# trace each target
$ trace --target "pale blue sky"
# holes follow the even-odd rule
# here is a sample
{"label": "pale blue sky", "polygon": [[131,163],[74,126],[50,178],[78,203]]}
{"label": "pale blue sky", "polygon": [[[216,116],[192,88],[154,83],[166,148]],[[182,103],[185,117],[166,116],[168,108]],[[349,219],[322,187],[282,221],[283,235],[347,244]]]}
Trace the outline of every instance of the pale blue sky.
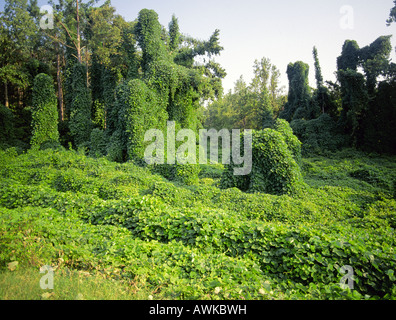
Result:
{"label": "pale blue sky", "polygon": [[[217,60],[226,70],[228,75],[222,83],[226,91],[232,89],[236,80],[242,75],[248,83],[251,79],[254,60],[267,57],[276,65],[281,72],[282,85],[288,86],[286,68],[289,63],[300,60],[310,64],[310,85],[315,86],[312,52],[313,45],[317,46],[323,73],[325,80],[335,80],[336,60],[346,39],[356,40],[361,47],[368,45],[381,35],[394,35],[392,42],[396,47],[396,24],[386,27],[386,20],[393,5],[393,0],[278,0],[274,1],[264,0],[199,0],[111,0],[112,4],[127,21],[136,19],[139,11],[144,8],[153,9],[158,13],[161,24],[167,27],[173,13],[178,17],[181,32],[201,39],[208,39],[216,28],[220,30],[220,43],[225,49]],[[346,15],[339,12],[344,5],[352,6],[354,15],[354,29],[342,29],[339,23]],[[390,57],[396,62],[395,50]],[[39,5],[47,4],[45,0],[40,0]]]}

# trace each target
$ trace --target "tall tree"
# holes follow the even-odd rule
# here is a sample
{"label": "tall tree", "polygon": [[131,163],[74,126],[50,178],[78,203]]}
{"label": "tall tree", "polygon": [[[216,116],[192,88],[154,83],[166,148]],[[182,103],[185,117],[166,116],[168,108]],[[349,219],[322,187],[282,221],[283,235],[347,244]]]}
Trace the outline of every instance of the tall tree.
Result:
{"label": "tall tree", "polygon": [[327,113],[332,116],[336,116],[337,108],[336,104],[331,97],[331,95],[328,88],[324,85],[324,81],[320,64],[318,54],[317,48],[315,46],[313,49],[313,54],[315,69],[315,73],[316,85],[317,87],[313,95],[313,99],[312,103],[313,109],[313,118],[319,117],[319,112],[323,114]]}
{"label": "tall tree", "polygon": [[91,112],[91,97],[87,87],[86,73],[86,66],[82,64],[76,64],[73,69],[73,84],[72,82],[73,98],[71,108],[69,125],[71,134],[74,140],[75,146],[79,147],[82,146],[86,146],[89,142],[92,129]]}
{"label": "tall tree", "polygon": [[92,115],[97,126],[105,130],[108,126],[107,115],[111,111],[115,98],[115,89],[127,72],[127,55],[124,51],[123,42],[128,39],[124,37],[125,29],[129,29],[129,24],[120,16],[115,14],[116,9],[111,5],[110,1],[106,1],[102,6],[89,8],[87,16],[89,24],[86,31],[87,43],[91,55],[90,74],[90,81],[92,92],[93,106]]}
{"label": "tall tree", "polygon": [[356,71],[359,64],[359,56],[360,48],[357,42],[353,40],[346,40],[343,45],[342,50],[341,57],[340,55],[337,59],[337,64],[338,70],[346,70],[350,69],[351,70]]}
{"label": "tall tree", "polygon": [[24,67],[25,63],[30,59],[33,48],[33,43],[32,39],[38,28],[29,12],[29,8],[27,0],[6,0],[4,8],[4,12],[0,12],[0,23],[1,27],[0,34],[0,80],[3,84],[5,100],[5,105],[9,107],[10,85],[17,90],[17,98],[20,106],[22,97],[22,92],[28,85],[28,75]]}
{"label": "tall tree", "polygon": [[139,12],[138,22],[135,28],[135,32],[137,36],[137,40],[143,52],[143,59],[142,64],[143,72],[148,72],[150,64],[165,58],[167,56],[165,46],[161,38],[161,31],[162,29],[158,19],[158,14],[152,10],[144,9]]}
{"label": "tall tree", "polygon": [[180,33],[178,20],[175,15],[172,15],[172,19],[170,23],[169,24],[169,36],[170,40],[169,47],[171,51],[172,52],[178,49],[181,42],[181,35]]}
{"label": "tall tree", "polygon": [[390,63],[389,60],[392,49],[391,40],[391,36],[381,36],[369,45],[361,49],[359,53],[361,64],[364,70],[366,76],[367,82],[367,89],[369,94],[373,94],[376,87],[378,83],[378,78],[380,75],[384,76],[387,74]]}
{"label": "tall tree", "polygon": [[313,49],[313,53],[315,65],[315,76],[317,87],[318,88],[322,87],[323,85],[323,77],[321,68],[319,60],[317,48],[315,46]]}
{"label": "tall tree", "polygon": [[[52,33],[52,39],[56,41],[63,56],[60,60],[65,62],[65,68],[63,77],[64,105],[64,119],[69,120],[73,98],[72,84],[73,82],[72,75],[75,64],[82,63],[88,65],[90,57],[87,42],[87,31],[88,21],[87,16],[89,9],[98,0],[88,0],[85,4],[80,0],[58,0],[58,2],[49,2],[54,6],[55,29]],[[86,72],[87,86],[89,77],[87,67]]]}
{"label": "tall tree", "polygon": [[312,119],[311,110],[311,91],[309,85],[308,77],[309,73],[309,67],[305,62],[298,61],[298,62],[289,64],[287,69],[287,73],[289,82],[289,88],[288,101],[285,106],[280,116],[282,118],[288,121],[299,119],[305,119],[307,120]]}
{"label": "tall tree", "polygon": [[57,101],[55,93],[53,80],[49,75],[43,74],[38,74],[34,80],[33,95],[33,108],[32,121],[33,135],[31,141],[31,145],[34,147],[38,147],[46,142],[59,142],[58,122]]}
{"label": "tall tree", "polygon": [[260,130],[266,127],[272,127],[279,114],[281,107],[284,103],[282,92],[282,88],[280,88],[279,81],[280,73],[276,66],[272,64],[268,58],[263,58],[260,60],[255,60],[253,68],[254,77],[248,86],[242,76],[236,82],[234,88],[234,92],[231,91],[222,98],[217,100],[210,104],[205,112],[206,122],[206,126],[215,128],[219,130],[223,128],[234,129],[255,129]]}
{"label": "tall tree", "polygon": [[396,0],[394,0],[394,6],[390,11],[389,17],[387,21],[387,25],[389,26],[393,23],[396,22]]}
{"label": "tall tree", "polygon": [[[391,49],[390,36],[382,36],[369,45],[360,49],[356,41],[347,40],[344,44],[341,56],[337,58],[338,66],[338,70],[337,74],[339,82],[341,86],[342,104],[342,110],[339,123],[352,138],[356,146],[361,146],[365,144],[365,138],[368,128],[379,127],[372,124],[379,118],[374,115],[382,113],[385,114],[381,109],[385,106],[392,106],[391,100],[386,101],[383,106],[375,104],[373,101],[386,100],[378,97],[378,80],[380,75],[387,75],[391,67],[389,59]],[[385,83],[380,93],[391,92],[385,88]],[[383,126],[389,120],[382,118]],[[359,67],[363,69],[364,74],[359,72]],[[381,143],[377,140],[377,144]]]}
{"label": "tall tree", "polygon": [[256,60],[253,67],[254,75],[250,87],[253,93],[257,95],[257,108],[256,113],[257,119],[257,123],[254,127],[258,129],[265,127],[272,127],[274,121],[279,114],[280,105],[280,96],[281,90],[279,87],[279,83],[280,73],[276,66],[271,63],[270,59],[266,58],[262,58],[260,61]]}

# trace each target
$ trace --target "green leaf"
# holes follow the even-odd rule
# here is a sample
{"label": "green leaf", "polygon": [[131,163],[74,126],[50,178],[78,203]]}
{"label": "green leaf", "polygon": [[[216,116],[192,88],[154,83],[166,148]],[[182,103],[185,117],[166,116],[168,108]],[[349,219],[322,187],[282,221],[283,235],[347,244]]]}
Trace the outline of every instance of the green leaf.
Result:
{"label": "green leaf", "polygon": [[394,274],[394,270],[390,269],[389,270],[388,269],[386,273],[389,277],[389,278],[391,281],[395,281],[396,279],[395,275]]}

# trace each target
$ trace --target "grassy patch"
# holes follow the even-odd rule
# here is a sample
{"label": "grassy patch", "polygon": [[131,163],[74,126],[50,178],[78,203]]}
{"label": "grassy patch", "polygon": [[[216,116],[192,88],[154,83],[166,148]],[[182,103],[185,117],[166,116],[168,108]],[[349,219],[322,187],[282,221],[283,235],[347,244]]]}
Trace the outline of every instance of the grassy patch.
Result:
{"label": "grassy patch", "polygon": [[149,299],[150,295],[159,298],[154,292],[146,291],[133,281],[124,281],[116,280],[103,273],[92,274],[88,272],[72,270],[65,268],[54,271],[54,289],[42,289],[40,286],[40,280],[47,273],[41,274],[37,268],[24,268],[13,271],[4,271],[0,273],[0,299],[3,300],[145,300]]}

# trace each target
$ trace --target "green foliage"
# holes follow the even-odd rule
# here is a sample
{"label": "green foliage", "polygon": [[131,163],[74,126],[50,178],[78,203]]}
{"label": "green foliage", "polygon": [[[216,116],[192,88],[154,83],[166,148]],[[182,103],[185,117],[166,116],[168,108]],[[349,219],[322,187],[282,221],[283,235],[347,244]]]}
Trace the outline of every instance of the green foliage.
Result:
{"label": "green foliage", "polygon": [[341,56],[337,58],[337,62],[338,70],[345,70],[345,71],[349,69],[355,71],[356,71],[359,63],[359,54],[360,48],[357,42],[353,40],[346,40],[343,46]]}
{"label": "green foliage", "polygon": [[117,100],[121,105],[119,108],[120,111],[119,116],[126,133],[126,142],[125,142],[129,159],[140,161],[144,158],[144,153],[147,146],[144,142],[144,137],[146,132],[151,129],[165,130],[167,117],[166,110],[163,105],[159,102],[156,94],[148,88],[146,84],[140,80],[132,80],[119,86]]}
{"label": "green foliage", "polygon": [[393,154],[396,149],[396,95],[393,93],[396,92],[396,82],[394,81],[390,83],[382,82],[378,85],[378,90],[375,99],[370,104],[369,110],[364,115],[362,122],[362,126],[364,130],[362,141],[365,149],[381,153]]}
{"label": "green foliage", "polygon": [[324,82],[320,64],[316,47],[314,47],[313,52],[314,59],[315,63],[315,75],[317,87],[313,94],[312,100],[313,107],[317,114],[314,113],[313,116],[318,116],[319,112],[323,114],[326,113],[334,117],[337,115],[337,107],[336,102],[332,99],[330,91],[327,87],[324,86]]}
{"label": "green foliage", "polygon": [[311,120],[295,120],[290,123],[294,133],[302,143],[302,153],[306,156],[313,154],[319,154],[327,152],[333,152],[340,149],[344,146],[348,145],[348,137],[339,133],[336,122],[327,114],[322,114],[319,118]]}
{"label": "green foliage", "polygon": [[179,28],[178,20],[174,14],[171,21],[169,24],[169,37],[170,39],[169,48],[172,52],[173,51],[178,49],[181,42],[181,36]]}
{"label": "green foliage", "polygon": [[362,118],[368,107],[368,99],[369,99],[367,91],[365,87],[365,80],[363,75],[355,71],[348,69],[347,71],[341,70],[338,73],[342,88],[342,94],[343,98],[342,103],[343,107],[339,121],[340,125],[344,128],[345,132],[351,135],[354,144],[361,144],[361,134],[360,125]]}
{"label": "green foliage", "polygon": [[144,72],[148,71],[150,64],[166,57],[166,52],[165,47],[161,39],[161,26],[158,20],[158,16],[156,12],[152,10],[144,9],[139,12],[138,22],[135,27],[135,31],[139,45],[143,52],[143,56],[142,67]]}
{"label": "green foliage", "polygon": [[276,118],[277,118],[284,103],[284,97],[279,82],[280,72],[271,62],[267,57],[260,60],[256,60],[254,64],[254,76],[249,86],[245,82],[242,76],[236,81],[234,91],[228,93],[221,99],[215,101],[208,106],[204,112],[205,118],[205,126],[208,128],[216,128],[218,131],[225,128],[230,129],[255,129],[260,130],[268,127],[272,127]]}
{"label": "green foliage", "polygon": [[91,98],[87,87],[86,68],[83,64],[76,64],[73,68],[73,75],[72,73],[73,80],[72,87],[73,97],[71,109],[69,126],[71,134],[77,147],[87,145],[89,144],[92,129],[91,112]]}
{"label": "green foliage", "polygon": [[68,37],[66,37],[66,41],[65,57],[66,61],[64,78],[64,93],[65,115],[65,119],[70,120],[71,118],[71,114],[74,96],[75,93],[73,89],[74,75],[74,69],[77,64],[77,58],[76,60],[77,53],[75,48],[73,48],[73,44],[72,40]]}
{"label": "green foliage", "polygon": [[[337,84],[324,85],[317,50],[313,49],[317,89],[312,94],[308,84],[308,65],[301,62],[290,64],[287,71],[290,83],[288,101],[281,116],[292,123],[277,119],[286,101],[279,87],[279,70],[265,58],[255,62],[253,81],[247,86],[241,77],[232,92],[223,97],[221,81],[227,72],[211,58],[223,50],[218,29],[206,42],[180,34],[178,19],[174,15],[168,29],[162,27],[155,12],[144,8],[136,21],[127,23],[107,1],[98,8],[91,2],[81,4],[78,38],[74,0],[62,1],[55,7],[57,27],[45,33],[38,33],[39,9],[35,1],[7,0],[0,16],[0,79],[3,85],[6,107],[0,105],[0,148],[0,176],[0,269],[5,270],[9,264],[22,266],[63,265],[75,270],[114,270],[113,278],[147,288],[158,298],[189,299],[396,299],[395,282],[396,170],[394,157],[368,155],[351,150],[336,151],[349,142],[368,151],[392,153],[396,151],[395,66],[389,59],[391,48],[390,36],[383,36],[361,49],[356,41],[347,40],[338,59]],[[249,176],[234,176],[234,163],[224,168],[219,164],[202,166],[181,164],[140,167],[145,149],[144,135],[149,128],[165,131],[166,120],[176,121],[176,128],[200,129],[202,101],[215,101],[205,114],[208,127],[257,129],[253,136],[253,169]],[[64,88],[65,120],[56,130],[58,118],[52,76]],[[355,275],[355,290],[345,290],[340,287],[340,267],[352,265]],[[80,152],[67,151],[59,146],[58,140],[70,150],[72,140]],[[56,38],[61,44],[50,50],[44,46]],[[77,48],[81,48],[85,66],[77,63]],[[30,141],[37,147],[23,153]],[[394,7],[387,23],[395,22]],[[83,156],[88,146],[90,158]],[[325,154],[328,158],[318,157],[313,154]],[[303,160],[301,154],[313,157]]]}
{"label": "green foliage", "polygon": [[33,134],[31,144],[34,147],[38,147],[44,143],[49,142],[59,142],[58,120],[59,118],[57,107],[57,102],[53,82],[50,76],[44,74],[40,74],[35,77],[33,92],[33,101],[32,122]]}
{"label": "green foliage", "polygon": [[[281,133],[272,129],[266,129],[262,131],[256,131],[253,133],[252,172],[246,176],[234,176],[234,164],[228,165],[222,177],[221,186],[224,188],[231,188],[235,187],[243,191],[254,192],[259,192],[278,195],[297,193],[303,186],[303,181],[300,169],[294,157],[299,158],[298,144],[295,139],[288,139],[288,143],[286,142],[287,132],[282,121],[279,125]],[[288,144],[293,147],[293,151],[289,149]]]}
{"label": "green foliage", "polygon": [[[394,86],[394,78],[392,81],[392,65],[389,59],[392,48],[390,40],[390,36],[381,36],[368,46],[360,49],[356,41],[346,41],[341,55],[338,59],[338,70],[337,75],[341,85],[342,105],[342,110],[339,120],[339,124],[352,139],[352,141],[355,146],[369,150],[384,152],[393,152],[394,148],[394,143],[392,139],[393,117],[392,111],[395,104],[389,90]],[[381,75],[390,78],[380,82],[378,80]],[[364,75],[357,71],[360,66],[364,71]]]}
{"label": "green foliage", "polygon": [[90,155],[95,157],[106,156],[107,138],[104,131],[100,129],[96,128],[91,132],[90,147]]}
{"label": "green foliage", "polygon": [[297,61],[299,62],[289,64],[287,70],[288,77],[289,81],[289,88],[288,101],[285,106],[283,111],[281,113],[280,117],[289,121],[299,119],[311,119],[315,116],[315,112],[312,108],[311,93],[309,85],[308,77],[309,73],[309,66],[301,61]]}
{"label": "green foliage", "polygon": [[277,119],[275,122],[274,126],[274,130],[281,133],[288,147],[288,148],[292,153],[294,159],[299,166],[301,166],[302,162],[302,147],[301,149],[302,144],[299,140],[295,134],[294,136],[293,130],[290,125],[286,120],[281,119]]}
{"label": "green foliage", "polygon": [[[144,9],[139,14],[138,21],[134,28],[137,41],[142,51],[142,68],[143,74],[140,81],[135,73],[131,81],[125,81],[116,88],[116,102],[112,105],[110,99],[105,103],[108,107],[107,133],[110,137],[109,154],[111,160],[122,161],[128,159],[142,164],[145,150],[144,135],[148,130],[153,129],[165,130],[166,120],[175,121],[179,127],[196,131],[200,126],[197,111],[201,97],[208,97],[215,77],[204,74],[204,69],[177,65],[171,58],[172,54],[167,52],[157,14],[151,10]],[[187,182],[197,181],[198,173],[197,168],[182,168],[172,168],[174,178],[178,179],[183,176]],[[177,51],[179,42],[177,20],[175,16],[170,26],[171,39],[173,51]],[[219,53],[217,48],[218,38],[214,37],[200,54],[204,55],[207,50]],[[130,48],[130,56],[131,62],[135,67],[136,57],[134,50]],[[194,172],[194,176],[188,176]]]}
{"label": "green foliage", "polygon": [[170,178],[171,180],[180,182],[186,185],[197,185],[199,180],[198,177],[201,169],[199,165],[194,165],[189,164],[185,165],[181,164],[176,164],[172,166],[171,171],[171,176]]}
{"label": "green foliage", "polygon": [[14,142],[15,136],[15,119],[14,115],[10,109],[5,107],[4,105],[0,104],[0,148],[5,148],[3,147],[11,146],[10,143]]}
{"label": "green foliage", "polygon": [[394,6],[390,11],[389,17],[387,21],[388,26],[392,25],[391,24],[391,23],[396,22],[396,3],[394,0]]}
{"label": "green foliage", "polygon": [[390,54],[392,50],[391,37],[393,36],[381,36],[368,46],[361,48],[359,54],[362,66],[366,75],[367,82],[366,84],[368,93],[370,94],[374,92],[377,84],[377,78],[381,75],[386,76],[388,70],[389,64],[389,60]]}
{"label": "green foliage", "polygon": [[197,71],[189,70],[185,67],[179,66],[172,62],[162,60],[151,64],[149,70],[146,74],[145,80],[148,86],[154,90],[158,94],[159,103],[166,107],[168,115],[170,121],[175,121],[180,124],[183,129],[189,129],[196,130],[198,126],[197,123],[197,116],[196,111],[200,88],[203,80],[201,75]]}
{"label": "green foliage", "polygon": [[[395,200],[384,192],[393,189],[389,179],[396,179],[394,158],[370,158],[352,151],[336,154],[331,158],[303,159],[305,177],[310,187],[296,197],[244,193],[236,189],[221,190],[213,186],[179,186],[152,175],[146,170],[131,164],[118,164],[102,159],[87,158],[72,151],[29,151],[19,157],[15,152],[0,152],[0,173],[3,178],[0,187],[0,268],[5,269],[10,262],[17,261],[22,266],[62,265],[73,270],[113,270],[111,277],[119,280],[136,281],[149,290],[162,287],[160,297],[171,299],[243,299],[391,299],[395,297],[394,272],[396,265],[394,254]],[[343,276],[339,269],[345,265],[352,265],[355,275],[354,290],[343,290],[339,284]],[[273,141],[282,140],[280,133],[268,129],[258,134],[274,136]]]}
{"label": "green foliage", "polygon": [[122,130],[117,130],[111,135],[109,143],[107,147],[107,156],[110,161],[118,162],[122,162],[126,161],[126,151],[127,149],[125,141],[125,135]]}
{"label": "green foliage", "polygon": [[33,85],[32,80],[26,67],[34,54],[34,47],[36,43],[38,28],[33,18],[28,9],[29,7],[27,0],[8,0],[3,3],[2,11],[0,13],[0,22],[1,26],[0,33],[0,79],[6,92],[4,92],[4,105],[9,108],[14,101],[20,103],[20,96],[12,102],[12,96],[18,94],[18,91],[25,90]]}

